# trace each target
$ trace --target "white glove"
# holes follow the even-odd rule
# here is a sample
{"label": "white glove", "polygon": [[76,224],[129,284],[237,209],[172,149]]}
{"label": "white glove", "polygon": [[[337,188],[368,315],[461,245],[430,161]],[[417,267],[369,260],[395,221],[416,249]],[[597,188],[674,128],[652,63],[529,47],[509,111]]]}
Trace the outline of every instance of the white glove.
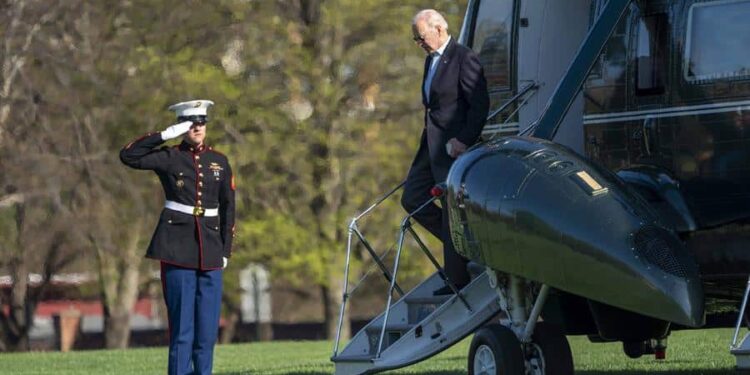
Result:
{"label": "white glove", "polygon": [[167,129],[161,132],[161,136],[164,141],[176,138],[188,132],[193,124],[191,121],[187,121],[169,126]]}
{"label": "white glove", "polygon": [[228,258],[224,257],[223,258],[223,267],[221,268],[225,269],[227,266],[228,262]]}

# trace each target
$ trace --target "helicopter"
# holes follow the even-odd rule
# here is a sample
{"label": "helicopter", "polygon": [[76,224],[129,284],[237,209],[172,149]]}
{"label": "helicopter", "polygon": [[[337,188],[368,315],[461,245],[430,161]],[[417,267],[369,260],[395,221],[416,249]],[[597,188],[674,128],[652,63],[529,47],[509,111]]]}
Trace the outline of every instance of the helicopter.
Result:
{"label": "helicopter", "polygon": [[[458,291],[431,257],[439,271],[395,301],[392,296],[397,287],[398,260],[391,271],[382,267],[390,285],[386,310],[361,330],[340,353],[337,338],[333,358],[337,374],[373,373],[422,361],[474,333],[468,356],[469,374],[573,374],[574,366],[566,335],[586,335],[593,342],[622,342],[624,353],[633,359],[650,353],[660,360],[666,356],[667,338],[673,329],[735,326],[732,348],[739,368],[750,368],[750,340],[738,344],[737,336],[748,298],[750,262],[750,57],[745,47],[750,41],[749,0],[607,0],[470,0],[458,41],[474,50],[484,66],[492,108],[481,142],[459,157],[433,198],[447,205],[452,239],[457,251],[471,261],[472,283]],[[411,226],[411,212],[402,222],[398,255],[406,235],[413,235],[424,252],[429,253]],[[446,298],[430,296],[429,291],[447,283],[456,293]],[[356,225],[361,215],[350,223],[350,236],[366,241]],[[362,214],[369,214],[392,191]]]}

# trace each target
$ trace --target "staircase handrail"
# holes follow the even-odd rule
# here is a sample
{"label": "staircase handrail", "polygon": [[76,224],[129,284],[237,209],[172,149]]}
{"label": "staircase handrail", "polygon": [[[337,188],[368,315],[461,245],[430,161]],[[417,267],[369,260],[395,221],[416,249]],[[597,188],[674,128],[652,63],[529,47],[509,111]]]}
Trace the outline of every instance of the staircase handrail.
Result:
{"label": "staircase handrail", "polygon": [[370,213],[377,207],[389,198],[403,187],[406,181],[404,179],[401,183],[379,198],[367,208],[351,220],[348,226],[348,235],[344,277],[344,282],[341,305],[335,343],[334,344],[333,357],[336,357],[338,352],[345,309],[350,294],[348,289],[349,287],[349,274],[351,258],[352,242],[352,237],[354,234],[364,246],[370,255],[381,270],[386,280],[392,284],[396,284],[394,289],[402,296],[405,294],[397,283],[394,283],[395,280],[373,248],[360,231],[357,225],[359,221]]}

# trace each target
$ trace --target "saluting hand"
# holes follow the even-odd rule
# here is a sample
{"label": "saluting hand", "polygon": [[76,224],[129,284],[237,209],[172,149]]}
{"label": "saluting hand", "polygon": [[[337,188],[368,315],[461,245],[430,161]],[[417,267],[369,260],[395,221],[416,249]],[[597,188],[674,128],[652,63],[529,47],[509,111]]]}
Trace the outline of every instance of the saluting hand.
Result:
{"label": "saluting hand", "polygon": [[166,141],[170,139],[176,138],[188,132],[193,124],[191,121],[186,121],[180,123],[169,126],[168,128],[161,132],[162,140]]}

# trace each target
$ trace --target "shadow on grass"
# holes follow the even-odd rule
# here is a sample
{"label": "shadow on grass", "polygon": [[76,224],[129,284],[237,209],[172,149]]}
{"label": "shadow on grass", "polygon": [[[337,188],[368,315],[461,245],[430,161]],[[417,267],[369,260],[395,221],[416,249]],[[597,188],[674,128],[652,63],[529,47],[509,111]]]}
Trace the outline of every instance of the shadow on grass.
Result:
{"label": "shadow on grass", "polygon": [[[736,372],[732,370],[724,370],[708,369],[704,370],[696,369],[691,370],[685,370],[679,371],[675,370],[653,371],[648,371],[648,375],[716,375],[739,374],[747,374],[740,372]],[[580,370],[575,372],[576,375],[644,375],[644,371],[622,370],[601,371],[597,370]],[[292,371],[290,372],[275,372],[275,374],[284,375],[330,375],[330,372],[322,372],[316,371],[308,372]],[[435,371],[425,370],[424,375],[462,375],[466,372],[456,371]],[[217,373],[214,375],[260,375],[262,372],[254,372],[237,372]],[[411,372],[411,374],[420,374],[420,372]],[[391,372],[396,375],[400,372]]]}
{"label": "shadow on grass", "polygon": [[[693,369],[691,370],[656,370],[658,371],[649,370],[646,374],[653,375],[716,375],[739,374],[748,374],[743,372],[738,372],[731,370],[705,369]],[[579,370],[574,373],[577,375],[644,375],[644,371],[626,370],[611,370],[607,371],[595,370]],[[274,374],[283,375],[330,375],[330,372],[312,371],[291,371],[289,372],[274,372]],[[458,371],[441,371],[425,370],[423,374],[436,375],[462,375],[466,372]],[[260,375],[263,373],[250,371],[251,372],[228,372],[217,373],[214,375]],[[398,375],[399,371],[388,372],[388,374]],[[422,373],[413,371],[409,374],[418,374]]]}
{"label": "shadow on grass", "polygon": [[[692,369],[690,370],[648,370],[646,374],[653,375],[716,375],[739,374],[744,374],[741,372],[737,372],[733,370],[717,369]],[[611,370],[607,371],[595,370],[581,370],[574,372],[578,375],[643,375],[645,371],[625,370]]]}
{"label": "shadow on grass", "polygon": [[[311,371],[309,372],[292,371],[288,372],[274,372],[274,374],[283,375],[330,375],[332,374],[329,372]],[[459,371],[439,371],[425,370],[422,374],[429,375],[465,375],[465,372]],[[249,372],[231,372],[213,373],[216,375],[261,375],[263,372],[255,372],[251,371]],[[401,373],[397,372],[389,372],[385,375],[390,374],[397,375]],[[413,371],[409,374],[420,374],[420,372],[416,372]]]}

